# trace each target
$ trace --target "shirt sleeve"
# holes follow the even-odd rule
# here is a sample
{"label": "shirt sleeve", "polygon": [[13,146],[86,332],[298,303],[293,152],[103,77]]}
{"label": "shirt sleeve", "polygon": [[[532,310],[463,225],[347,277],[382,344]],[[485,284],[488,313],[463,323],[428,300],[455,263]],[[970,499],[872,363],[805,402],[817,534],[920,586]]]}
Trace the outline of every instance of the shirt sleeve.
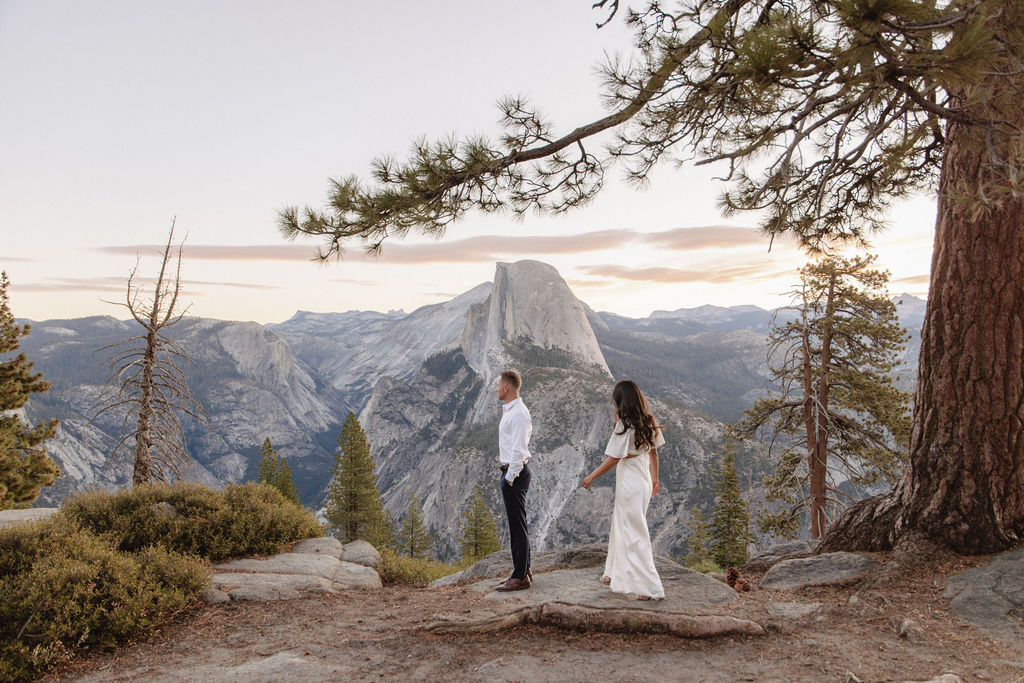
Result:
{"label": "shirt sleeve", "polygon": [[519,414],[514,417],[512,424],[513,461],[509,466],[504,479],[511,484],[518,477],[529,457],[528,444],[530,429],[532,422],[531,418],[525,414]]}
{"label": "shirt sleeve", "polygon": [[634,429],[628,429],[623,433],[619,433],[623,427],[621,421],[617,421],[614,428],[605,451],[605,455],[619,459],[625,458],[634,439]]}
{"label": "shirt sleeve", "polygon": [[654,440],[654,446],[655,448],[659,447],[665,443],[665,440],[663,435],[663,431],[660,429],[656,429]]}

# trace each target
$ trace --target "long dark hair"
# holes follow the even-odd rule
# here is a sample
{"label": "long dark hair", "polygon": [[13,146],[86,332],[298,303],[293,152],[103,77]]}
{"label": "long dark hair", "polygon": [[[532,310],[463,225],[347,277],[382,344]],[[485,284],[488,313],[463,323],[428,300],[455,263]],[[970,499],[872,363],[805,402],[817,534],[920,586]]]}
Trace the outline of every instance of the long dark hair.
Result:
{"label": "long dark hair", "polygon": [[623,423],[623,430],[620,435],[632,428],[635,434],[635,445],[638,449],[653,448],[656,430],[659,428],[638,385],[633,380],[624,380],[617,383],[613,390],[612,396],[619,420]]}

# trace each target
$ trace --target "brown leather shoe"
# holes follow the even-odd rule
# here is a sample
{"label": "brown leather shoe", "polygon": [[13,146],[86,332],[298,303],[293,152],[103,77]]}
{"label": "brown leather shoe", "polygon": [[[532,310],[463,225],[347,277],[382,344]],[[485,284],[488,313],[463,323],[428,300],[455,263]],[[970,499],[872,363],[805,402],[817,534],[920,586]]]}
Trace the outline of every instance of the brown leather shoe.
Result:
{"label": "brown leather shoe", "polygon": [[[528,585],[532,585],[533,574],[531,570],[527,570],[525,579],[523,579]],[[502,586],[507,583],[508,579],[498,584],[498,586]]]}
{"label": "brown leather shoe", "polygon": [[530,587],[530,583],[529,579],[525,579],[509,578],[505,583],[497,587],[495,590],[504,592],[528,589]]}

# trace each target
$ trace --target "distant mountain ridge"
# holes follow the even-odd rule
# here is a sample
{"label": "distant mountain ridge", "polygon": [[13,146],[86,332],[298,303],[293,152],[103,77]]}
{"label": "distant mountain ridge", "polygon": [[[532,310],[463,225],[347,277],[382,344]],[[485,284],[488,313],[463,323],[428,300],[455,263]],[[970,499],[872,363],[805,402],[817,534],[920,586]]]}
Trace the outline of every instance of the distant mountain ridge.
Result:
{"label": "distant mountain ridge", "polygon": [[[412,311],[322,313],[298,312],[286,322],[271,325],[186,318],[175,332],[204,371],[190,374],[190,383],[210,413],[213,431],[186,423],[195,477],[215,485],[254,478],[260,443],[268,436],[290,463],[304,502],[320,506],[339,430],[349,409],[357,413],[370,437],[385,501],[397,519],[412,492],[419,496],[445,556],[454,554],[461,507],[476,483],[484,485],[495,513],[500,514],[494,475],[498,405],[493,386],[497,372],[506,367],[520,368],[525,378],[524,396],[534,415],[537,476],[533,523],[540,546],[600,539],[607,531],[612,476],[589,495],[576,489],[580,477],[599,462],[612,418],[608,396],[615,379],[635,378],[646,391],[659,418],[669,425],[663,470],[663,494],[652,503],[650,519],[658,552],[680,552],[690,507],[708,503],[710,468],[724,423],[734,420],[763,392],[768,375],[764,332],[775,312],[752,306],[682,308],[638,319],[594,311],[578,300],[553,267],[537,261],[496,264],[494,282],[483,283],[451,300]],[[61,418],[62,427],[49,449],[64,471],[56,486],[45,490],[39,504],[55,504],[75,489],[124,486],[131,478],[127,458],[114,463],[108,458],[122,427],[113,414],[90,423],[91,411],[106,378],[105,355],[94,350],[135,333],[136,324],[106,317],[36,322],[22,349],[54,387],[28,404],[29,419]],[[924,301],[900,294],[897,306],[913,337],[899,381],[913,384]],[[756,472],[758,465],[752,453],[740,453],[740,470]]]}

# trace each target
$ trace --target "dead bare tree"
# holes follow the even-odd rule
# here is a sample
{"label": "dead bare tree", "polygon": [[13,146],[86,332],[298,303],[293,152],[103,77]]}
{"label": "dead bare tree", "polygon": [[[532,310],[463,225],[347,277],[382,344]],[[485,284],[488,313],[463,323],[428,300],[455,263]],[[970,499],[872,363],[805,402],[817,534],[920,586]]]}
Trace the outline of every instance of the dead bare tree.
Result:
{"label": "dead bare tree", "polygon": [[[181,258],[183,243],[172,252],[176,217],[172,223],[151,299],[142,299],[145,286],[137,283],[138,261],[129,276],[125,302],[108,302],[126,307],[145,332],[99,349],[111,352],[109,385],[93,418],[115,409],[124,409],[124,424],[127,428],[135,417],[135,428],[124,434],[114,450],[113,456],[129,441],[135,440],[133,484],[184,478],[189,463],[184,430],[177,414],[182,413],[206,425],[205,411],[187,385],[185,367],[198,367],[182,345],[166,336],[167,329],[179,322],[189,309],[188,305],[178,313],[178,300],[181,288]],[[173,279],[168,272],[172,261],[176,261]]]}

